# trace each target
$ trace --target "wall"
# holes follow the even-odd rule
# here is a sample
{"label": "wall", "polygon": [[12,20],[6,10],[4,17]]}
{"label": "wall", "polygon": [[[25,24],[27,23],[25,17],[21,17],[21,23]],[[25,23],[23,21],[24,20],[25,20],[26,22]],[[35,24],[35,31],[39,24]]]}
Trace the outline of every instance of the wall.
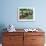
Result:
{"label": "wall", "polygon": [[[1,4],[1,11],[0,20],[0,24],[4,24],[6,26],[10,24],[16,25],[14,26],[17,28],[27,28],[31,27],[29,28],[34,27],[42,27],[44,30],[46,27],[45,23],[46,25],[46,20],[45,22],[46,18],[46,4],[45,6],[46,2],[45,0],[0,0]],[[17,8],[20,7],[34,7],[35,9],[36,16],[36,20],[33,22],[18,22],[17,19]]]}

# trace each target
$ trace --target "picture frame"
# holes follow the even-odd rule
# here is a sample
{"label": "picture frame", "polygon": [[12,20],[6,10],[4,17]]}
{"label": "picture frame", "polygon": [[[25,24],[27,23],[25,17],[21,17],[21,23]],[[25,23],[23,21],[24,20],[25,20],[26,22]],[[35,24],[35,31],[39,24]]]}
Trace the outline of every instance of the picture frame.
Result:
{"label": "picture frame", "polygon": [[35,21],[35,8],[29,7],[19,7],[18,10],[18,17],[17,15],[18,19],[17,17],[18,21]]}

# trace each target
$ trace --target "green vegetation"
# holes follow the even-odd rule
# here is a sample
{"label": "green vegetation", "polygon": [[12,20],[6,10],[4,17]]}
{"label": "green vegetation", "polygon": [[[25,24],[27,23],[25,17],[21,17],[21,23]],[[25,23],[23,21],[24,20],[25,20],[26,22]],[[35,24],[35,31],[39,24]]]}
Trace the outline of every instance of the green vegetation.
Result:
{"label": "green vegetation", "polygon": [[21,19],[33,19],[33,10],[31,9],[20,9],[20,14],[19,12],[20,18]]}

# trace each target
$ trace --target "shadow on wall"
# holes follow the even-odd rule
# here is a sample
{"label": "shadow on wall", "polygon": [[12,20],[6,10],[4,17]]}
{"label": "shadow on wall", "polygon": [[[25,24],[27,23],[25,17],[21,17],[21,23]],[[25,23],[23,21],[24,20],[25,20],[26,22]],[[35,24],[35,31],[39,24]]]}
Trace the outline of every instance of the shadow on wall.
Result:
{"label": "shadow on wall", "polygon": [[1,33],[6,31],[6,28],[5,30],[3,29],[7,27],[3,24],[0,24],[0,43],[2,43],[2,36],[4,35]]}

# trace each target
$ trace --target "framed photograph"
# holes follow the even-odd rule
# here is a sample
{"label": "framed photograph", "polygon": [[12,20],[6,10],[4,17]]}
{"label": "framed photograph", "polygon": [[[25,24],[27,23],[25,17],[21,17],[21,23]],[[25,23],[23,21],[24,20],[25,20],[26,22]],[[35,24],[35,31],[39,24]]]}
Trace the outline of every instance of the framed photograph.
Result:
{"label": "framed photograph", "polygon": [[35,8],[27,7],[19,7],[18,10],[18,21],[35,21]]}

